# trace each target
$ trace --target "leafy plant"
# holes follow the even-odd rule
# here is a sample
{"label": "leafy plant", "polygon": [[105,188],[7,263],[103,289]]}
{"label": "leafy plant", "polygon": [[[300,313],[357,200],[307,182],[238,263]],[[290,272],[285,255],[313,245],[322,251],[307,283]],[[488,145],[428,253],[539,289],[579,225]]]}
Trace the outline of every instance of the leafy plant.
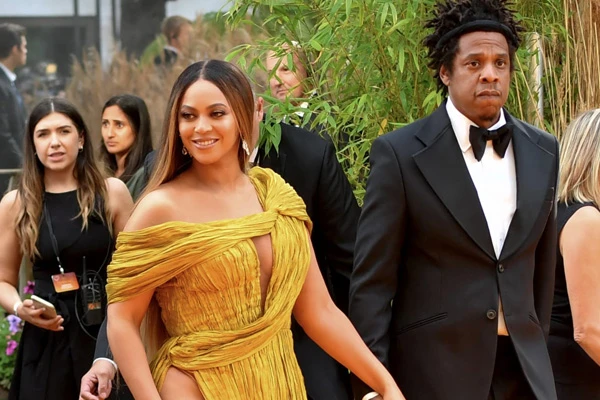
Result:
{"label": "leafy plant", "polygon": [[[360,201],[364,192],[368,170],[368,156],[371,143],[376,137],[431,113],[443,100],[427,67],[426,51],[421,42],[427,33],[423,26],[436,0],[234,0],[227,16],[231,28],[250,25],[267,37],[255,46],[241,45],[231,53],[236,59],[251,60],[244,64],[251,77],[258,71],[265,72],[264,60],[267,51],[279,49],[282,42],[301,50],[305,55],[303,63],[318,94],[312,97],[309,106],[315,118],[306,113],[304,121],[324,126],[338,144],[338,155]],[[600,81],[593,67],[598,64],[600,51],[596,23],[600,0],[516,0],[513,5],[526,28],[523,45],[517,55],[515,71],[507,107],[512,114],[559,136],[572,116],[582,109],[599,105]],[[273,102],[274,114],[281,118],[290,112],[290,105]]]}
{"label": "leafy plant", "polygon": [[[17,349],[20,341],[24,323],[19,317],[10,314],[5,316],[0,322],[0,387],[7,389],[9,388],[15,366],[17,354]],[[29,281],[23,291],[28,296],[33,294],[33,282]]]}

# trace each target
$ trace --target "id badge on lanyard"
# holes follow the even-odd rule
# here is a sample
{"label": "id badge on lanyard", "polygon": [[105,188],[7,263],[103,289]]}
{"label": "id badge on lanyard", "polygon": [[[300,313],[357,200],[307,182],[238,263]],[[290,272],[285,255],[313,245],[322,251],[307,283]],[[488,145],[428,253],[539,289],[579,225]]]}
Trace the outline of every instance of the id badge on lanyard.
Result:
{"label": "id badge on lanyard", "polygon": [[57,241],[53,231],[49,212],[44,201],[44,212],[51,239],[53,249],[57,260],[60,274],[51,275],[52,282],[57,293],[60,293],[78,290],[80,286],[77,277],[74,272],[65,272],[59,257],[59,251]]}

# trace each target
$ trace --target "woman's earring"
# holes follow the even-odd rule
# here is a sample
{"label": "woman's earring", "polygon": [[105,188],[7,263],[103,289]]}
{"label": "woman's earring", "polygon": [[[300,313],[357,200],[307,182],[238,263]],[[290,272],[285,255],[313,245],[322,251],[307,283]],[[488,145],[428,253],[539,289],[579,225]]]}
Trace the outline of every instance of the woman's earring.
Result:
{"label": "woman's earring", "polygon": [[250,156],[250,152],[249,147],[246,141],[242,139],[242,147],[245,152],[247,156]]}
{"label": "woman's earring", "polygon": [[188,151],[184,145],[182,149],[182,153],[183,155],[187,155],[189,154]]}
{"label": "woman's earring", "polygon": [[83,147],[79,147],[79,151],[80,153],[83,152]]}

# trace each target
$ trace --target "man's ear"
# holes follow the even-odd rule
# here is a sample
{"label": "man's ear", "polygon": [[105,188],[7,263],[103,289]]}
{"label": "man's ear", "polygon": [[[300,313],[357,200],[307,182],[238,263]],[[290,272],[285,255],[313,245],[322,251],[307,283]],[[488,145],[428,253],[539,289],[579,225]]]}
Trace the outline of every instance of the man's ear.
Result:
{"label": "man's ear", "polygon": [[255,103],[255,107],[256,117],[258,121],[262,121],[264,113],[264,100],[261,96],[257,96]]}
{"label": "man's ear", "polygon": [[443,65],[440,68],[439,72],[439,76],[443,83],[447,86],[450,84],[451,78],[451,74],[447,67]]}

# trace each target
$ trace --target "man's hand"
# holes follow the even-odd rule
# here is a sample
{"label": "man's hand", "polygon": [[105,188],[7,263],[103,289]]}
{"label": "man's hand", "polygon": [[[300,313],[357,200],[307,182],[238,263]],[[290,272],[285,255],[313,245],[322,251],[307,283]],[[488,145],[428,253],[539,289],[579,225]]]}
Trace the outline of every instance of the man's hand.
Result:
{"label": "man's hand", "polygon": [[80,391],[80,400],[104,400],[110,395],[112,388],[112,381],[116,373],[115,368],[109,361],[101,359],[94,363],[89,371],[82,377]]}

